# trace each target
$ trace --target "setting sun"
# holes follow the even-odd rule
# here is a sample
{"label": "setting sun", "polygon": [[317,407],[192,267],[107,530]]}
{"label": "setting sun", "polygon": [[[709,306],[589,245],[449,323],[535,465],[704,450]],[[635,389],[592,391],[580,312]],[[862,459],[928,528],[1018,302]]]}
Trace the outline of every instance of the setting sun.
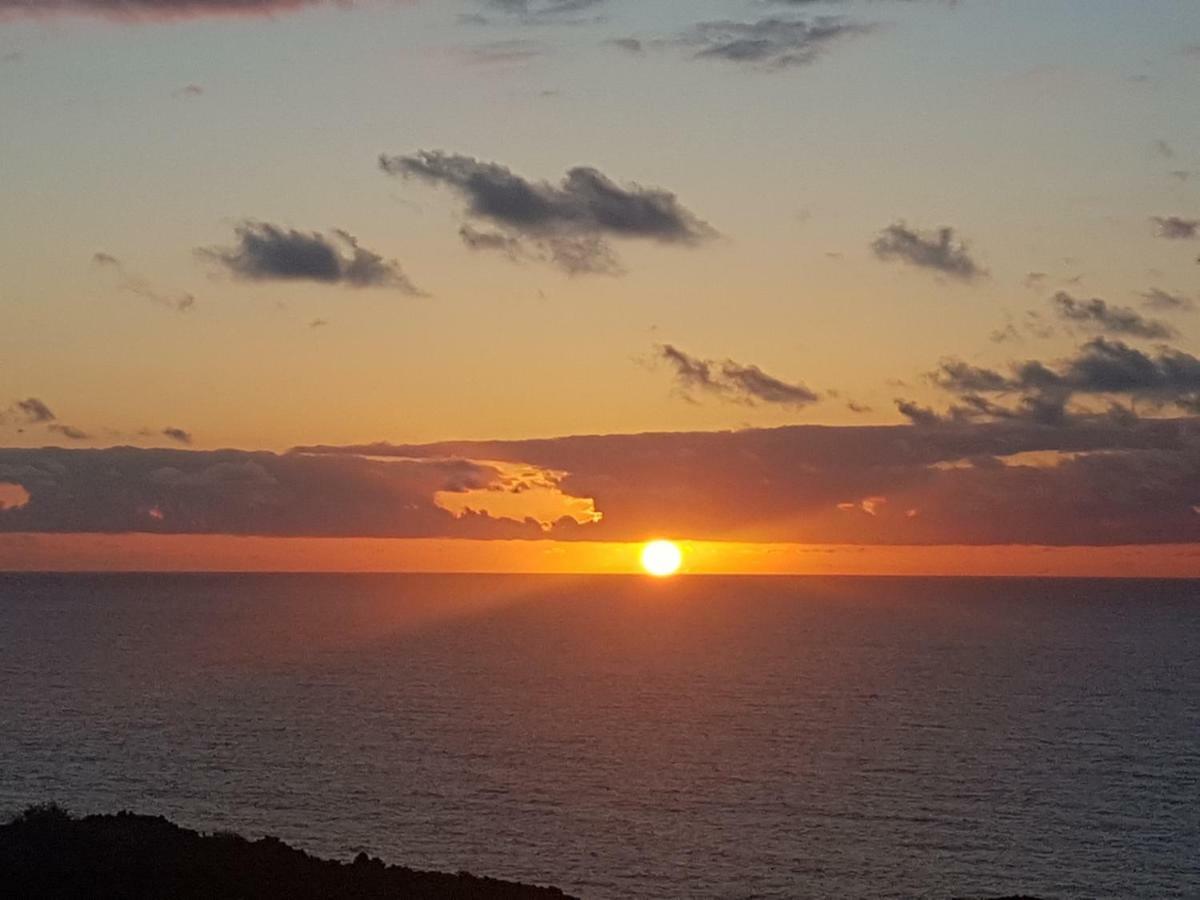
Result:
{"label": "setting sun", "polygon": [[650,574],[657,577],[665,577],[675,574],[680,568],[682,561],[682,552],[676,544],[667,540],[655,540],[645,545],[642,551],[641,560],[644,569]]}

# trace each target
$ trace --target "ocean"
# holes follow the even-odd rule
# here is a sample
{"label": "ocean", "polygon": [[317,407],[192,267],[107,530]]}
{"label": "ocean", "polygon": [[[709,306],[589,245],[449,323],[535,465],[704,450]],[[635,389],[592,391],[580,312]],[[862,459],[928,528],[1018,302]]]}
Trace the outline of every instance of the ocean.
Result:
{"label": "ocean", "polygon": [[0,815],[49,800],[81,813],[127,809],[166,816],[185,827],[272,835],[319,855],[347,858],[361,850],[410,866],[551,884],[586,898],[941,897],[1026,893],[1049,897],[1200,897],[1200,581],[711,577],[368,575],[9,575],[0,575]]}

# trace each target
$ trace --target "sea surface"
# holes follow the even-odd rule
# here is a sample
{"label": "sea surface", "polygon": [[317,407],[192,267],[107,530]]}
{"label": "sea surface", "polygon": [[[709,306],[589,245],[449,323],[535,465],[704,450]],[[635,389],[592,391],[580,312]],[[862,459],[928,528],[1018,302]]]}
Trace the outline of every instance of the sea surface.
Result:
{"label": "sea surface", "polygon": [[273,835],[318,854],[346,858],[361,850],[410,866],[553,884],[587,898],[976,897],[1022,892],[1049,897],[1200,898],[1200,582],[979,579],[471,576],[56,576],[4,575],[0,577],[0,814],[51,799],[77,812],[131,810],[162,815],[188,827]]}

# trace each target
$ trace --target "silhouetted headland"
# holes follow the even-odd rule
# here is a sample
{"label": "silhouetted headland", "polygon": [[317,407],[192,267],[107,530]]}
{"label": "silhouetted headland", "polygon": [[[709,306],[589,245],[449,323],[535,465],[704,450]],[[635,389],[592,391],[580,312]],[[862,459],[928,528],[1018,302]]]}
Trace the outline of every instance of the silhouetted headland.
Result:
{"label": "silhouetted headland", "polygon": [[0,894],[29,900],[81,898],[92,900],[146,900],[170,897],[176,900],[277,900],[303,900],[429,898],[463,900],[561,900],[568,896],[557,888],[531,886],[471,875],[428,872],[387,864],[361,853],[350,863],[319,859],[269,836],[253,841],[231,833],[202,834],[176,825],[164,818],[123,813],[74,818],[56,806],[33,806],[0,828]]}

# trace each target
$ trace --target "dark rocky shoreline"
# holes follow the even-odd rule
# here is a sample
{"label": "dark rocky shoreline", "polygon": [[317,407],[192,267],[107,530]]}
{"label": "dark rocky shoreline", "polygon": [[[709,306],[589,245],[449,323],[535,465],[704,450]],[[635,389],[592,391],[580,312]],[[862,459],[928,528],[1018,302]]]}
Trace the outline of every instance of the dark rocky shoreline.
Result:
{"label": "dark rocky shoreline", "polygon": [[442,900],[563,900],[569,896],[557,888],[531,886],[463,873],[451,874],[420,871],[389,864],[362,854],[349,863],[320,859],[270,837],[252,841],[230,833],[204,834],[177,826],[164,818],[123,813],[75,818],[53,805],[30,808],[0,828],[0,895],[28,900],[87,898],[91,900],[322,900],[367,900],[407,898]]}

